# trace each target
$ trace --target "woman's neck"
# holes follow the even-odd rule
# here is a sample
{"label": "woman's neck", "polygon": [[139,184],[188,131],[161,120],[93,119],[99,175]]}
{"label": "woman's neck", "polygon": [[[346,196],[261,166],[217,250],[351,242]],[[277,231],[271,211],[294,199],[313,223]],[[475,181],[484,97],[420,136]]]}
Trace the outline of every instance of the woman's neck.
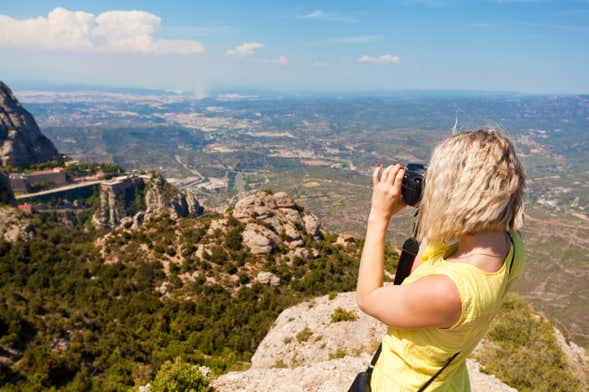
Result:
{"label": "woman's neck", "polygon": [[467,262],[485,270],[493,271],[499,269],[509,250],[509,241],[505,232],[501,231],[488,231],[474,234],[475,235],[464,235],[459,238],[457,250],[448,258],[452,261]]}

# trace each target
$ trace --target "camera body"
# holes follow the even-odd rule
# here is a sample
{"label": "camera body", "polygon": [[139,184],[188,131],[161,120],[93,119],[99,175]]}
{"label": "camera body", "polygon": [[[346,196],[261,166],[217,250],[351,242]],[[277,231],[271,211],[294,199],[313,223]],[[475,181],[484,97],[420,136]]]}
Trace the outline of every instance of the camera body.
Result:
{"label": "camera body", "polygon": [[418,163],[409,163],[406,168],[405,174],[402,183],[402,187],[401,187],[403,199],[406,204],[414,207],[418,205],[421,200],[425,183],[425,177],[427,169],[426,165]]}
{"label": "camera body", "polygon": [[[415,207],[418,205],[421,200],[425,181],[425,176],[427,168],[426,165],[419,163],[409,163],[406,168],[401,187],[402,195],[404,201],[407,205]],[[380,180],[383,169],[381,169],[378,174],[379,181]]]}

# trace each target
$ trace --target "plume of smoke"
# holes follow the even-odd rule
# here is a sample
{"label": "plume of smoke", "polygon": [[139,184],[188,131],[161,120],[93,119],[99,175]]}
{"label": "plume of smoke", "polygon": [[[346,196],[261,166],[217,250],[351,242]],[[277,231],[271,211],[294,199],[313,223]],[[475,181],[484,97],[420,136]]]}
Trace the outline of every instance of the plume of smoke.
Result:
{"label": "plume of smoke", "polygon": [[457,109],[455,113],[455,122],[452,128],[452,135],[455,135],[458,131],[458,113],[460,110],[461,109]]}

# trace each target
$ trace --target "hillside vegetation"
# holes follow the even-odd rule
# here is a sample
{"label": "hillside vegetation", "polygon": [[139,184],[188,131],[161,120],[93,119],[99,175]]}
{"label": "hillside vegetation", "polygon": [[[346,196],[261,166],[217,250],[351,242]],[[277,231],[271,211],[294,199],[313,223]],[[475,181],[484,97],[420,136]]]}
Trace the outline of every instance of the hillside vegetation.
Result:
{"label": "hillside vegetation", "polygon": [[[241,246],[241,237],[246,224],[230,216],[208,215],[196,218],[171,219],[164,215],[148,222],[139,230],[96,231],[76,219],[75,214],[42,214],[31,217],[36,233],[29,241],[0,242],[0,384],[3,391],[29,391],[55,388],[82,391],[115,391],[150,381],[164,362],[180,356],[190,363],[207,365],[218,375],[248,360],[280,312],[307,297],[354,289],[358,263],[358,249],[355,245],[345,249],[334,245],[335,236],[325,231],[321,237],[306,235],[301,238],[301,255],[310,254],[307,258],[289,257],[288,241],[285,232],[269,253],[253,255],[248,246]],[[259,283],[258,274],[265,271],[279,278],[280,284]],[[220,219],[225,223],[223,229],[218,227]],[[198,253],[199,244],[206,248]]]}
{"label": "hillside vegetation", "polygon": [[[26,218],[34,234],[0,243],[0,391],[70,390],[75,391],[115,391],[152,382],[154,390],[170,390],[169,385],[201,385],[206,391],[209,378],[201,376],[196,366],[205,365],[211,369],[214,377],[226,372],[247,367],[259,345],[283,310],[308,298],[328,294],[331,301],[338,292],[354,290],[362,241],[358,240],[345,246],[335,245],[337,235],[322,229],[314,216],[295,203],[284,193],[259,192],[245,195],[223,214],[211,213],[196,217],[172,218],[166,213],[153,216],[139,227],[122,226],[111,230],[95,230],[84,213],[41,213]],[[556,341],[550,323],[535,315],[522,299],[510,296],[489,334],[488,342],[478,354],[484,370],[496,375],[508,384],[522,390],[576,391],[584,388],[578,370],[570,365]],[[332,324],[349,323],[358,319],[357,311],[336,307],[326,315]],[[286,346],[325,340],[312,328],[299,328]],[[351,351],[332,346],[329,358],[336,359],[370,348],[373,342],[369,338]],[[386,264],[389,271],[395,267],[397,256],[391,246],[386,248]]]}
{"label": "hillside vegetation", "polygon": [[476,356],[483,365],[483,371],[494,374],[511,386],[522,392],[542,391],[581,391],[586,389],[587,368],[581,367],[577,368],[567,361],[565,354],[557,341],[552,323],[540,316],[533,313],[532,307],[519,296],[514,293],[509,293],[506,297],[500,313],[493,321],[489,332],[481,349]]}

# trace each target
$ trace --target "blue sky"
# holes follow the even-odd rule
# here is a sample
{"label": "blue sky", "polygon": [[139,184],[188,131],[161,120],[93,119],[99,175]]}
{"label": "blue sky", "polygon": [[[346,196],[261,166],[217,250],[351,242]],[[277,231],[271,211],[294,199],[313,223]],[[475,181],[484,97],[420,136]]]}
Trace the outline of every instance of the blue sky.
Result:
{"label": "blue sky", "polygon": [[114,86],[179,89],[203,95],[212,89],[267,89],[277,91],[358,91],[399,89],[492,90],[540,93],[589,93],[589,0],[551,1],[518,0],[488,1],[417,0],[356,2],[348,1],[124,1],[24,1],[2,1],[0,23],[0,77],[8,82],[69,83]]}

